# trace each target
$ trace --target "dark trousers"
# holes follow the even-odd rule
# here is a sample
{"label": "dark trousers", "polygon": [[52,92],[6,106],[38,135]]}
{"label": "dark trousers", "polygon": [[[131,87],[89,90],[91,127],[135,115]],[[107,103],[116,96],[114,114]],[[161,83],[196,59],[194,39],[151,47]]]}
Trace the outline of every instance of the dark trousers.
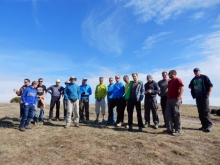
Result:
{"label": "dark trousers", "polygon": [[[80,105],[79,114],[80,112],[80,120],[84,120],[86,116],[86,120],[89,120],[89,99],[81,99],[79,103]],[[84,112],[85,110],[85,114],[84,116]]]}
{"label": "dark trousers", "polygon": [[56,118],[59,119],[60,109],[60,97],[52,97],[51,100],[50,106],[49,119],[52,119],[53,117],[53,110],[56,103]]}
{"label": "dark trousers", "polygon": [[210,116],[209,102],[209,98],[205,97],[197,97],[196,100],[197,107],[199,115],[199,118],[201,122],[201,124],[204,129],[211,128],[212,126],[212,122]]}
{"label": "dark trousers", "polygon": [[127,104],[128,114],[128,125],[131,126],[132,126],[133,122],[133,115],[134,105],[136,108],[137,115],[138,121],[138,125],[139,127],[143,127],[142,117],[141,112],[141,102],[133,99],[132,100],[128,100],[128,106]]}
{"label": "dark trousers", "polygon": [[67,114],[68,104],[68,100],[63,99],[63,103],[64,113],[64,118],[65,118]]}
{"label": "dark trousers", "polygon": [[23,115],[20,122],[20,127],[24,127],[29,125],[30,122],[33,117],[35,109],[35,106],[31,105],[24,105],[23,111]]}
{"label": "dark trousers", "polygon": [[20,103],[20,119],[23,115],[24,107],[24,103]]}
{"label": "dark trousers", "polygon": [[166,108],[167,96],[161,96],[160,102],[162,110],[163,117],[164,119],[164,123],[166,123],[165,120],[165,112]]}
{"label": "dark trousers", "polygon": [[157,106],[157,102],[156,98],[145,98],[145,119],[146,123],[150,124],[150,110],[152,110],[152,112],[153,120],[154,124],[158,124],[159,123],[159,119],[157,111],[158,107]]}
{"label": "dark trousers", "polygon": [[114,99],[109,99],[111,100],[110,103],[108,113],[108,120],[110,121],[111,118],[112,120],[113,110],[115,106],[116,108],[117,114],[117,118],[116,122],[118,123],[123,122],[124,111],[123,106],[123,100],[125,99],[121,98],[112,98]]}

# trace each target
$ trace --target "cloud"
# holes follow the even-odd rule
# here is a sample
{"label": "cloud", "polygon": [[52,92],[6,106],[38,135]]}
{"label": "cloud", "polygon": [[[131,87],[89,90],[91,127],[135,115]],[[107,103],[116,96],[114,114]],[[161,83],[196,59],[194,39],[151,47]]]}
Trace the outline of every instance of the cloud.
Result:
{"label": "cloud", "polygon": [[147,22],[153,20],[154,20],[158,23],[162,23],[167,20],[171,19],[183,13],[188,10],[195,10],[203,8],[207,8],[211,7],[220,3],[220,1],[218,0],[200,1],[202,0],[156,0],[158,1],[152,0],[131,0],[124,6],[134,8],[135,12],[133,13],[140,16],[139,20],[142,22]]}
{"label": "cloud", "polygon": [[191,18],[196,20],[199,19],[203,18],[204,14],[203,12],[198,12],[194,13],[191,17]]}
{"label": "cloud", "polygon": [[214,23],[213,28],[220,28],[220,13],[215,21],[215,25]]}
{"label": "cloud", "polygon": [[123,41],[120,36],[121,36],[121,24],[118,20],[117,11],[116,11],[111,14],[104,17],[99,16],[104,14],[103,13],[99,13],[91,12],[91,14],[83,21],[82,26],[82,31],[84,39],[92,46],[96,48],[105,53],[114,53],[115,56],[121,55],[123,47]]}

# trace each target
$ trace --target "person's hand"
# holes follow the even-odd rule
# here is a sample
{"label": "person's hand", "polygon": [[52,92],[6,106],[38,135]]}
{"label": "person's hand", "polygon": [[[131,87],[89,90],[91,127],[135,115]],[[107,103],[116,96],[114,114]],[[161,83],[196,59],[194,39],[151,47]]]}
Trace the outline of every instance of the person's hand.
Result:
{"label": "person's hand", "polygon": [[181,100],[181,97],[179,96],[176,98],[179,100]]}
{"label": "person's hand", "polygon": [[14,89],[13,90],[15,93],[19,90]]}
{"label": "person's hand", "polygon": [[29,103],[25,103],[26,107],[28,104]]}
{"label": "person's hand", "polygon": [[35,104],[32,105],[35,106]]}
{"label": "person's hand", "polygon": [[210,93],[207,93],[206,97],[207,96],[208,99],[210,97]]}
{"label": "person's hand", "polygon": [[140,100],[137,100],[138,103]]}

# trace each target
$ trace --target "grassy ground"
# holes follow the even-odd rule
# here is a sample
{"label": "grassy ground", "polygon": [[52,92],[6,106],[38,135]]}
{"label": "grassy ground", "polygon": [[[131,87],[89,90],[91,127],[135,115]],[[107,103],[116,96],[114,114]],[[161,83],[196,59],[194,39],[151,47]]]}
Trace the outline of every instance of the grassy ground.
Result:
{"label": "grassy ground", "polygon": [[[99,124],[81,124],[79,128],[73,127],[73,123],[67,130],[62,127],[66,124],[62,121],[49,123],[47,122],[43,125],[34,125],[32,130],[28,130],[22,133],[18,129],[19,119],[18,121],[19,112],[19,108],[18,104],[0,104],[0,165],[10,164],[17,165],[35,164],[42,165],[49,164],[53,165],[74,164],[128,164],[132,165],[136,164],[151,165],[163,164],[178,165],[198,165],[202,164],[207,165],[220,165],[220,117],[212,115],[214,125],[212,133],[205,133],[196,129],[200,127],[196,107],[191,105],[182,105],[182,124],[183,128],[182,135],[178,137],[174,137],[163,133],[164,128],[160,128],[156,130],[151,127],[142,129],[144,131],[140,133],[136,131],[132,132],[128,132],[124,127],[116,128],[112,126],[106,126]],[[94,106],[90,105],[90,116],[91,120],[95,119]],[[159,108],[160,120],[163,125],[161,111]],[[46,108],[45,117],[48,118],[48,108]],[[134,125],[134,129],[137,130],[137,125]],[[127,121],[127,115],[125,115],[125,121]],[[136,114],[134,117],[136,124]]]}

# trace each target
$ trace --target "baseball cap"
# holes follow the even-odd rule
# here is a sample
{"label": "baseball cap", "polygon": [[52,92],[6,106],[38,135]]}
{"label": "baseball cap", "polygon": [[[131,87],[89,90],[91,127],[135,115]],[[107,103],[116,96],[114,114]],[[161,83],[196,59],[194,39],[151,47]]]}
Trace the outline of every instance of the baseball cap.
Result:
{"label": "baseball cap", "polygon": [[77,78],[73,76],[71,76],[69,80],[74,79],[76,80]]}
{"label": "baseball cap", "polygon": [[65,84],[69,84],[70,82],[71,81],[66,81]]}
{"label": "baseball cap", "polygon": [[87,80],[87,78],[83,78],[83,80]]}
{"label": "baseball cap", "polygon": [[200,69],[199,68],[196,68],[192,71],[196,72],[194,71],[200,71]]}
{"label": "baseball cap", "polygon": [[56,79],[56,82],[60,82],[60,80],[58,79]]}
{"label": "baseball cap", "polygon": [[151,75],[147,75],[146,79],[147,77],[147,80],[150,80],[151,79],[152,81],[153,77]]}

